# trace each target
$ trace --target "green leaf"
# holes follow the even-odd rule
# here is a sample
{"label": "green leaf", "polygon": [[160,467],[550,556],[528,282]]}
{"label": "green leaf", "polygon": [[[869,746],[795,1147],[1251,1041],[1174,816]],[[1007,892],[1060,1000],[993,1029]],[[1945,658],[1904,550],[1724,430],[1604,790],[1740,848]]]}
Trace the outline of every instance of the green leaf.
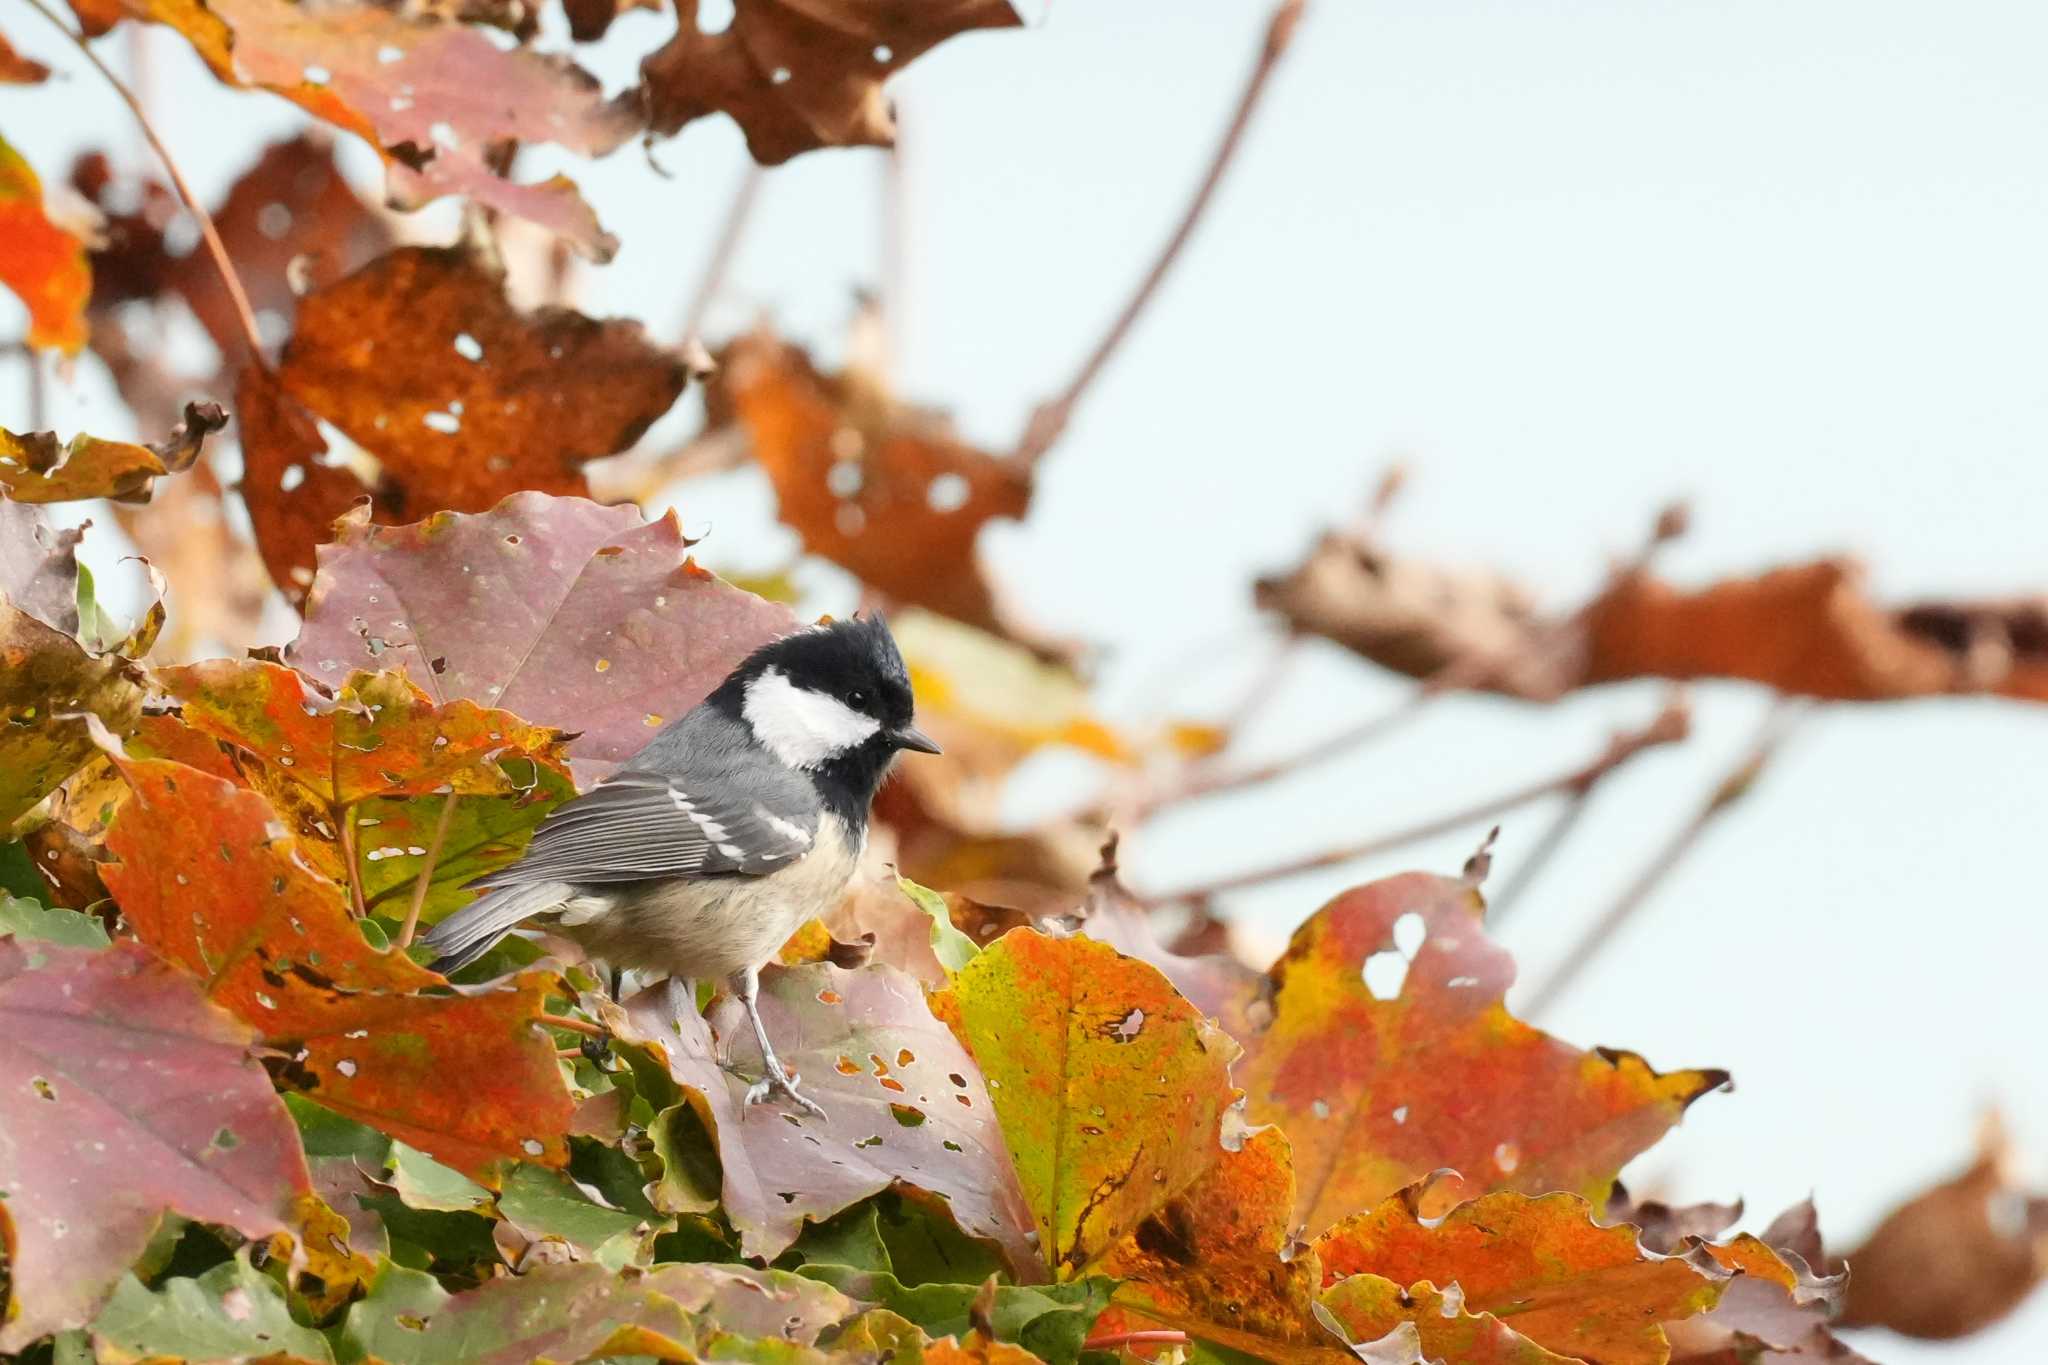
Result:
{"label": "green leaf", "polygon": [[508,1174],[496,1203],[501,1214],[530,1238],[556,1237],[589,1256],[616,1237],[635,1234],[653,1221],[635,1213],[602,1205],[566,1174],[522,1162]]}
{"label": "green leaf", "polygon": [[883,1240],[874,1201],[866,1201],[823,1222],[809,1225],[778,1262],[779,1266],[792,1269],[806,1265],[843,1267],[851,1270],[889,1273],[892,1269],[889,1249]]}
{"label": "green leaf", "polygon": [[444,1212],[474,1212],[487,1206],[492,1198],[491,1192],[461,1173],[402,1142],[392,1141],[390,1148],[388,1181],[405,1204],[414,1209]]}
{"label": "green leaf", "polygon": [[46,908],[34,900],[17,898],[0,891],[0,936],[11,934],[21,940],[45,941],[78,948],[97,949],[109,947],[110,940],[97,917],[73,910]]}
{"label": "green leaf", "polygon": [[309,1159],[330,1158],[347,1158],[355,1161],[365,1172],[374,1173],[383,1169],[393,1144],[391,1139],[374,1129],[332,1111],[297,1094],[285,1094],[282,1099],[300,1131],[302,1145]]}
{"label": "green leaf", "polygon": [[79,620],[78,635],[87,648],[98,653],[115,648],[126,634],[126,628],[98,604],[93,574],[85,562],[79,561],[77,565],[76,600]]}
{"label": "green leaf", "polygon": [[[1116,1282],[1099,1276],[1056,1284],[1033,1286],[997,1285],[991,1319],[996,1339],[1021,1346],[1052,1365],[1076,1365],[1089,1331],[1109,1301]],[[971,1308],[981,1286],[965,1284],[931,1284],[909,1287],[889,1273],[853,1271],[844,1266],[806,1265],[799,1273],[828,1283],[853,1299],[874,1303],[918,1325],[930,1335],[966,1337],[972,1329]]]}
{"label": "green leaf", "polygon": [[90,1328],[94,1335],[131,1354],[201,1360],[231,1359],[282,1354],[323,1362],[335,1359],[324,1335],[293,1322],[284,1296],[273,1282],[250,1267],[244,1254],[195,1278],[171,1278],[153,1292],[132,1276],[125,1277]]}
{"label": "green leaf", "polygon": [[394,1244],[394,1259],[400,1259],[396,1243],[405,1242],[427,1254],[436,1263],[455,1269],[466,1269],[476,1263],[493,1264],[499,1257],[492,1235],[493,1220],[478,1214],[414,1209],[396,1195],[358,1195],[358,1204],[381,1218]]}
{"label": "green leaf", "polygon": [[27,898],[38,898],[45,894],[45,886],[34,867],[32,858],[25,846],[18,840],[0,840],[0,892]]}
{"label": "green leaf", "polygon": [[907,878],[898,876],[898,885],[911,900],[932,919],[931,939],[933,951],[948,973],[960,971],[978,954],[979,950],[972,939],[955,927],[944,898],[937,893]]}
{"label": "green leaf", "polygon": [[[653,1203],[660,1211],[674,1213],[706,1213],[719,1206],[722,1181],[722,1169],[714,1140],[693,1105],[687,1101],[671,1104],[656,1116],[647,1133],[663,1165],[662,1174],[653,1187]],[[668,1084],[665,1071],[662,1080]]]}
{"label": "green leaf", "polygon": [[369,1293],[351,1307],[341,1329],[334,1333],[337,1365],[352,1365],[372,1356],[385,1360],[406,1361],[421,1359],[419,1352],[425,1324],[451,1297],[430,1274],[385,1261]]}

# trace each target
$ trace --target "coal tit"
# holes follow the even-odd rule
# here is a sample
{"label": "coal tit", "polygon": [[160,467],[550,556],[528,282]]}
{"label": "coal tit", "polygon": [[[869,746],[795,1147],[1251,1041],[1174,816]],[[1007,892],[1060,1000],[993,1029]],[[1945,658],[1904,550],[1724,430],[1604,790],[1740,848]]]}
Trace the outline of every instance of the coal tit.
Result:
{"label": "coal tit", "polygon": [[829,908],[842,893],[865,847],[870,801],[899,750],[940,751],[914,724],[912,687],[892,636],[879,616],[807,628],[756,649],[702,703],[661,730],[623,769],[546,816],[521,859],[471,882],[486,893],[433,928],[423,940],[441,955],[432,967],[445,975],[473,961],[515,926],[530,924],[571,939],[612,969],[669,975],[673,1007],[691,1008],[687,983],[706,976],[723,979],[748,1012],[768,1073],[748,1094],[751,1103],[779,1093],[812,1112],[823,1112],[795,1089],[775,1053],[756,1006],[757,972],[800,925]]}

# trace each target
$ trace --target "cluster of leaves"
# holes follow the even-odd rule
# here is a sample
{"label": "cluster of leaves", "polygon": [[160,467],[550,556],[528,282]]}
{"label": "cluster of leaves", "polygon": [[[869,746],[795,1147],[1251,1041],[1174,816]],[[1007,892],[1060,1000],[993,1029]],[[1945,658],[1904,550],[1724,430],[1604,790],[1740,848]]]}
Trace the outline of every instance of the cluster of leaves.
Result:
{"label": "cluster of leaves", "polygon": [[[458,243],[407,244],[307,134],[268,147],[207,215],[207,249],[174,250],[181,193],[81,158],[68,183],[103,219],[92,234],[59,223],[26,161],[0,141],[0,279],[28,305],[27,345],[102,364],[152,442],[0,429],[0,1350],[59,1360],[1048,1360],[1163,1358],[1636,1365],[1854,1359],[1835,1322],[1956,1336],[2007,1312],[2043,1275],[2048,1207],[2017,1189],[1999,1152],[1907,1206],[1843,1267],[1822,1252],[1809,1207],[1736,1235],[1737,1209],[1633,1202],[1616,1175],[1727,1077],[1563,1042],[1508,1013],[1513,964],[1485,932],[1483,853],[1457,878],[1410,874],[1356,888],[1310,914],[1274,963],[1231,957],[1201,905],[1171,943],[1101,854],[1103,824],[1232,783],[1221,727],[1110,728],[1095,716],[1070,650],[1016,619],[977,556],[988,523],[1028,515],[1034,473],[1086,376],[1006,455],[963,442],[941,414],[900,401],[859,353],[836,375],[766,329],[725,340],[712,370],[630,321],[514,302],[501,223],[520,218],[600,261],[617,246],[569,180],[516,181],[513,153],[536,142],[591,155],[722,112],[760,163],[891,138],[883,78],[954,34],[1017,22],[1006,1],[740,0],[727,27],[706,33],[691,3],[621,98],[539,43],[525,2],[71,0],[87,36],[127,19],[180,32],[226,86],[272,91],[379,151],[392,207],[459,195],[475,208]],[[743,1103],[760,1054],[731,999],[675,1017],[658,987],[614,999],[558,944],[514,937],[451,982],[425,967],[414,934],[468,902],[467,882],[516,858],[547,811],[610,772],[759,644],[798,624],[777,583],[735,586],[697,565],[675,517],[597,501],[594,463],[622,453],[651,490],[677,469],[641,439],[704,376],[707,448],[737,449],[756,466],[803,545],[889,604],[940,759],[912,765],[884,792],[867,861],[841,905],[791,938],[760,1005],[826,1119]],[[1291,632],[1323,635],[1433,688],[1482,687],[1535,701],[1622,677],[1729,677],[1840,701],[1973,689],[2038,700],[2047,633],[2038,603],[1876,607],[1832,561],[1682,594],[1633,565],[1571,618],[1545,617],[1513,584],[1450,576],[1343,532],[1258,591]],[[132,629],[108,617],[76,547],[35,505],[100,498],[163,577]],[[1008,776],[1052,745],[1088,753],[1112,776],[1102,801],[1019,830],[1000,811]],[[278,595],[303,617],[289,645],[232,655]],[[1551,788],[1574,791],[1683,726],[1659,722]],[[213,341],[213,369],[175,370],[162,335],[189,318]],[[1235,129],[1291,36],[1300,0],[1282,0]],[[575,40],[601,39],[620,0],[564,0]],[[0,39],[0,81],[35,85],[50,74]],[[212,463],[231,406],[239,485]]]}

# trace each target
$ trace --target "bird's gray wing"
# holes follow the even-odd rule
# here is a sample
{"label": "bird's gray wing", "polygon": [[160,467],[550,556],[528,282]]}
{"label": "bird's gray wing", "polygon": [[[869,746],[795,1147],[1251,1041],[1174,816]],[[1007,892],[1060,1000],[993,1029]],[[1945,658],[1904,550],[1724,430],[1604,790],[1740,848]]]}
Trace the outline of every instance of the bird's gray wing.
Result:
{"label": "bird's gray wing", "polygon": [[552,812],[538,827],[523,859],[469,883],[481,890],[548,880],[583,884],[639,881],[652,878],[768,874],[793,861],[811,847],[818,821],[816,802],[793,802],[790,791],[770,790],[766,795],[775,805],[725,789],[705,790],[714,784],[629,768]]}

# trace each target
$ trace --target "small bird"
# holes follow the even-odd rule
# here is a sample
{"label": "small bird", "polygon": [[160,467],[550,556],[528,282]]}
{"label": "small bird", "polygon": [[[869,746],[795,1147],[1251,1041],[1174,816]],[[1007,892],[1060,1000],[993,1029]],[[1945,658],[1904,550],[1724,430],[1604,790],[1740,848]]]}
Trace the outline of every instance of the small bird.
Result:
{"label": "small bird", "polygon": [[622,770],[547,815],[520,860],[471,882],[486,893],[433,928],[423,940],[440,954],[432,969],[447,975],[474,960],[515,927],[529,922],[573,940],[617,974],[626,969],[669,976],[671,1004],[680,1012],[699,977],[722,978],[744,1006],[761,1048],[767,1074],[746,1096],[754,1104],[779,1094],[810,1112],[823,1113],[784,1073],[757,1008],[758,971],[797,928],[838,900],[865,847],[870,802],[899,750],[939,754],[940,747],[916,727],[909,676],[886,622],[876,615],[806,628],[756,649],[699,705],[661,730]]}

